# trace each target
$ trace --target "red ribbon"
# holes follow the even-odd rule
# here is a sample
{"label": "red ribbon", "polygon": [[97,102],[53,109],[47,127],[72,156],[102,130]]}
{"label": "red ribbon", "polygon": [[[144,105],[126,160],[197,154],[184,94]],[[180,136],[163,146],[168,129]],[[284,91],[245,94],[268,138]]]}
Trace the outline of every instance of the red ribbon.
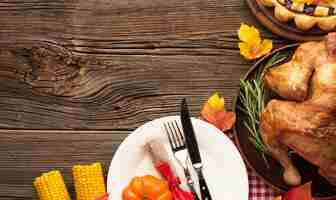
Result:
{"label": "red ribbon", "polygon": [[167,181],[169,185],[171,192],[172,192],[173,200],[194,200],[194,197],[192,193],[187,191],[182,190],[179,186],[181,183],[180,178],[174,175],[173,171],[172,170],[167,162],[159,161],[155,164],[156,169],[160,172],[160,173]]}

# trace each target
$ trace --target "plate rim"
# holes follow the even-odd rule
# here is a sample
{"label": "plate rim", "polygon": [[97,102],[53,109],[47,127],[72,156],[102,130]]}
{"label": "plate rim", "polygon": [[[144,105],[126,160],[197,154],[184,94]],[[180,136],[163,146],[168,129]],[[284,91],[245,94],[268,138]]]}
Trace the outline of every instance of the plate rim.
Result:
{"label": "plate rim", "polygon": [[[238,136],[236,127],[235,125],[233,129],[234,137],[234,141],[236,142],[238,150],[239,150],[241,155],[248,167],[252,169],[254,173],[256,173],[258,176],[260,178],[272,188],[279,192],[283,193],[287,191],[280,188],[274,185],[260,174],[250,162],[249,160],[242,149]],[[258,68],[261,63],[276,53],[285,49],[292,48],[299,46],[303,42],[299,43],[290,44],[276,49],[267,54],[258,60],[246,73],[243,77],[242,80],[246,80],[251,73]],[[233,101],[233,109],[235,110],[237,106],[238,101],[240,92],[240,87],[236,90],[236,94]],[[336,195],[332,195],[334,196],[326,197],[314,197],[315,200],[335,200],[336,196]]]}
{"label": "plate rim", "polygon": [[[245,163],[245,161],[237,145],[235,145],[234,140],[235,139],[230,139],[228,136],[213,125],[200,119],[195,117],[190,117],[194,120],[205,125],[218,130],[223,136],[221,136],[231,144],[238,155],[239,162],[240,162],[243,169],[244,170],[240,173],[243,173],[242,177],[244,177],[245,181],[244,181],[246,193],[246,200],[249,198],[249,191],[250,193],[249,186],[249,181],[247,167]],[[139,126],[128,135],[122,142],[119,146],[117,150],[111,160],[110,163],[108,170],[107,179],[107,185],[106,183],[107,188],[107,192],[110,192],[109,188],[111,188],[111,182],[109,177],[110,177],[112,172],[111,171],[112,163],[117,161],[113,161],[116,160],[116,156],[115,156],[118,152],[121,146],[122,145],[126,145],[126,139],[130,137],[136,131],[143,129],[143,127],[147,124],[155,122],[153,121],[158,121],[163,120],[166,118],[175,118],[180,117],[177,115],[173,115],[169,116],[166,116],[157,118],[153,120],[147,122]]]}

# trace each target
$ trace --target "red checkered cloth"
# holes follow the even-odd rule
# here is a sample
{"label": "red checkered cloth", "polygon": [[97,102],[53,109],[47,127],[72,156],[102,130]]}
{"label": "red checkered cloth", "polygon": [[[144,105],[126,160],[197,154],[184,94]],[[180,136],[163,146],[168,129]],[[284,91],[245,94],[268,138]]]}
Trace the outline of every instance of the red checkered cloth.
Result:
{"label": "red checkered cloth", "polygon": [[[280,194],[278,193],[266,183],[250,168],[246,165],[247,170],[248,174],[249,184],[249,200],[274,200],[272,199]],[[234,138],[233,134],[230,134],[230,133],[226,135],[236,144]]]}
{"label": "red checkered cloth", "polygon": [[258,175],[254,172],[248,167],[247,167],[249,182],[249,200],[273,200],[273,198],[279,195],[276,191],[265,183],[262,179],[258,177]]}

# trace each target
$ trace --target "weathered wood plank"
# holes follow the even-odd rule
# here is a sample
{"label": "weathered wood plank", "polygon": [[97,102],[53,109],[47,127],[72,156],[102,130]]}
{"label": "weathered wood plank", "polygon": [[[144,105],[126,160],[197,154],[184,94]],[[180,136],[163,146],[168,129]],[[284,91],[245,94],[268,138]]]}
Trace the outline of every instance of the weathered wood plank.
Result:
{"label": "weathered wood plank", "polygon": [[212,91],[219,91],[225,94],[228,107],[231,103],[236,91],[239,80],[250,66],[241,59],[231,59],[238,56],[235,52],[227,52],[227,55],[217,56],[200,56],[184,55],[164,56],[146,55],[138,56],[96,55],[93,61],[102,65],[91,64],[91,60],[83,63],[67,57],[55,59],[55,55],[44,49],[37,49],[27,56],[23,56],[5,51],[0,56],[0,81],[2,85],[0,89],[0,126],[5,128],[36,129],[133,129],[146,121],[162,116],[178,114],[180,100],[184,97],[188,97],[192,111],[196,116],[199,112],[202,104]]}
{"label": "weathered wood plank", "polygon": [[[147,1],[141,0],[137,1],[101,0],[51,1],[43,1],[10,1],[0,4],[1,25],[0,36],[2,42],[23,39],[49,41],[70,46],[79,50],[83,47],[118,48],[148,48],[171,47],[193,47],[197,46],[206,47],[231,48],[236,46],[236,31],[242,21],[257,24],[255,19],[250,13],[244,0],[231,0],[227,1],[213,0],[195,0]],[[271,38],[269,32],[264,32]]]}
{"label": "weathered wood plank", "polygon": [[129,131],[80,131],[73,132],[63,131],[8,131],[0,130],[0,172],[1,176],[0,183],[0,199],[37,199],[34,193],[34,189],[32,185],[33,179],[42,173],[54,169],[59,169],[62,173],[69,189],[73,194],[73,187],[71,171],[71,167],[75,164],[91,163],[97,161],[102,162],[105,168],[106,175],[112,157],[121,141],[128,135]]}
{"label": "weathered wood plank", "polygon": [[[57,51],[70,54],[64,47],[81,58],[92,58],[99,63],[92,62],[88,64],[71,63],[65,64],[51,59],[46,65],[43,56],[36,60],[25,57],[3,53],[0,59],[0,82],[4,82],[0,91],[0,127],[26,129],[52,128],[71,129],[95,129],[134,128],[144,122],[160,116],[172,115],[177,113],[179,101],[184,96],[189,96],[194,113],[198,113],[201,104],[212,91],[217,90],[224,93],[230,106],[240,77],[246,72],[250,65],[242,60],[238,53],[236,31],[241,21],[255,22],[251,16],[243,0],[237,1],[196,0],[150,1],[110,1],[105,0],[95,1],[62,1],[14,1],[2,2],[0,12],[4,17],[0,18],[0,43],[16,50],[33,46],[58,46]],[[51,67],[56,64],[62,67]]]}

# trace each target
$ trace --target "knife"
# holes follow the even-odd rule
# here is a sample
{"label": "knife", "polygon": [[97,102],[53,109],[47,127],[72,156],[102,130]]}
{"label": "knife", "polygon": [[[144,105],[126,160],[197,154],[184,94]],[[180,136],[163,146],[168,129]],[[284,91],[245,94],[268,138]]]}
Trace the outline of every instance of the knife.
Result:
{"label": "knife", "polygon": [[188,168],[187,170],[186,168],[185,172],[186,180],[187,180],[187,184],[190,190],[190,191],[194,197],[195,200],[199,200],[199,198],[197,192],[195,190],[195,186],[194,181],[193,181]]}
{"label": "knife", "polygon": [[209,190],[202,172],[203,166],[199,150],[198,145],[196,138],[191,121],[187,104],[186,99],[183,99],[181,106],[181,120],[184,136],[185,136],[186,144],[189,154],[192,165],[196,172],[198,177],[202,200],[212,200]]}

